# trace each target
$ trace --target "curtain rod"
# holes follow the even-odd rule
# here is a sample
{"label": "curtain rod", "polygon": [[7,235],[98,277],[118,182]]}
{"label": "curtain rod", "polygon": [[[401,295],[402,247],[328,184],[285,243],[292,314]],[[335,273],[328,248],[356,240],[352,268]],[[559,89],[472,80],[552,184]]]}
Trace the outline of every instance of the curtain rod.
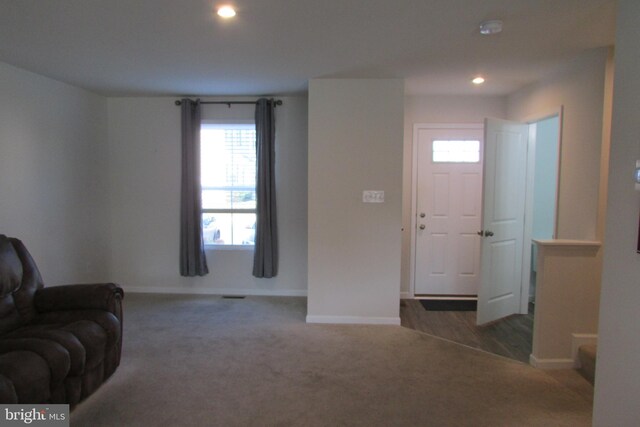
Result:
{"label": "curtain rod", "polygon": [[[214,104],[227,105],[231,109],[231,104],[252,104],[256,105],[257,101],[200,101],[200,104]],[[272,98],[267,102],[273,102],[277,106],[283,105],[283,100],[276,100]],[[180,106],[182,104],[181,100],[176,100],[175,103],[176,106]]]}

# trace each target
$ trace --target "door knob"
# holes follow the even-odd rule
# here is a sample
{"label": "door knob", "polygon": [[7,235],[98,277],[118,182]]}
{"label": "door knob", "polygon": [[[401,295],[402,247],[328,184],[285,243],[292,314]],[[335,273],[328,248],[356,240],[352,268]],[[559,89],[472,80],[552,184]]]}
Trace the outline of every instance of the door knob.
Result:
{"label": "door knob", "polygon": [[424,213],[420,213],[420,217],[423,218],[427,215]]}
{"label": "door knob", "polygon": [[480,236],[483,236],[484,232],[485,231],[481,230],[476,233],[476,234]]}
{"label": "door knob", "polygon": [[423,224],[422,224],[419,226],[420,230],[423,230],[427,227]]}
{"label": "door knob", "polygon": [[486,237],[490,237],[494,235],[494,233],[492,231],[488,230],[484,232],[484,236]]}

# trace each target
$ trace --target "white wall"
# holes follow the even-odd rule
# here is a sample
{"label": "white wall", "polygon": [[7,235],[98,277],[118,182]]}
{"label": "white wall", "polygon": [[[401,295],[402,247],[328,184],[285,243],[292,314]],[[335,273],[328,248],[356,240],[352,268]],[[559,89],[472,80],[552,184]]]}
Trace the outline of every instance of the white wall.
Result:
{"label": "white wall", "polygon": [[[112,253],[111,268],[115,279],[129,291],[241,294],[305,295],[307,271],[306,241],[307,229],[307,97],[278,97],[283,100],[283,105],[276,108],[276,148],[277,192],[280,253],[280,267],[278,277],[270,279],[258,279],[251,276],[253,255],[253,250],[206,250],[210,273],[205,277],[186,278],[179,276],[180,130],[180,110],[174,103],[175,98],[112,98],[108,99],[109,159],[111,167],[109,182],[111,205],[111,237]],[[203,118],[216,119],[234,119],[253,118],[253,106],[234,105],[230,109],[226,106],[203,106]]]}
{"label": "white wall", "polygon": [[46,285],[108,280],[107,272],[108,244],[106,184],[107,166],[106,157],[106,100],[99,96],[51,79],[0,63],[0,233],[19,238],[24,242],[39,267]]}
{"label": "white wall", "polygon": [[412,179],[412,162],[413,126],[417,123],[482,123],[486,117],[502,118],[506,117],[506,97],[494,96],[406,96],[405,101],[403,163],[402,254],[401,287],[401,294],[403,298],[409,297],[411,288],[410,279],[411,235],[412,231],[411,226]]}
{"label": "white wall", "polygon": [[608,52],[607,47],[590,51],[577,58],[556,74],[508,96],[507,114],[509,119],[523,121],[531,119],[563,106],[562,143],[558,215],[558,238],[592,240],[596,238],[601,155],[605,75]]}
{"label": "white wall", "polygon": [[[364,323],[399,323],[400,255],[401,250],[402,184],[403,81],[395,79],[317,79],[309,82],[309,174],[308,313],[307,320],[311,322]],[[381,190],[385,192],[385,203],[362,203],[362,190]]]}
{"label": "white wall", "polygon": [[640,193],[634,191],[632,177],[636,159],[640,159],[640,79],[640,49],[638,43],[640,39],[640,3],[635,0],[619,0],[618,5],[616,44],[616,68],[615,73],[607,219],[604,252],[604,269],[602,286],[594,410],[594,426],[636,426],[640,417],[640,407],[637,402],[640,391],[640,370],[636,368],[640,362],[640,255],[636,251],[640,205]]}

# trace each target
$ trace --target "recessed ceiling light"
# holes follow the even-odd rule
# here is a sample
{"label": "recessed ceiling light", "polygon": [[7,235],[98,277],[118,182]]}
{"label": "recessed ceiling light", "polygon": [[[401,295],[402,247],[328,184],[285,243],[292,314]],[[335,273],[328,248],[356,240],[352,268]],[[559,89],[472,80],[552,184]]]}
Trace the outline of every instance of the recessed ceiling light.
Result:
{"label": "recessed ceiling light", "polygon": [[485,21],[480,24],[480,33],[484,35],[490,35],[497,34],[502,32],[503,26],[503,22],[499,20],[488,20],[490,21]]}
{"label": "recessed ceiling light", "polygon": [[220,6],[222,7],[218,8],[217,13],[220,17],[227,19],[234,17],[236,14],[236,12],[233,7],[229,6]]}
{"label": "recessed ceiling light", "polygon": [[485,79],[483,77],[479,76],[477,77],[475,77],[472,81],[473,84],[479,85],[485,82]]}

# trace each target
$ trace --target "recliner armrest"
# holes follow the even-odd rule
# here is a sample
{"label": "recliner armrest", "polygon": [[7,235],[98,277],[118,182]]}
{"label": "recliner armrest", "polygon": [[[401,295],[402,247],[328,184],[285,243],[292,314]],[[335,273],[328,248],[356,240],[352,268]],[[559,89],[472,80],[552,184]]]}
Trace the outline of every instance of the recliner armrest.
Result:
{"label": "recliner armrest", "polygon": [[123,289],[113,283],[106,283],[102,284],[84,284],[57,286],[44,288],[37,290],[34,297],[34,304],[37,311],[41,313],[54,311],[69,310],[100,309],[108,311],[117,316],[121,315],[120,312],[120,301],[124,295]]}

